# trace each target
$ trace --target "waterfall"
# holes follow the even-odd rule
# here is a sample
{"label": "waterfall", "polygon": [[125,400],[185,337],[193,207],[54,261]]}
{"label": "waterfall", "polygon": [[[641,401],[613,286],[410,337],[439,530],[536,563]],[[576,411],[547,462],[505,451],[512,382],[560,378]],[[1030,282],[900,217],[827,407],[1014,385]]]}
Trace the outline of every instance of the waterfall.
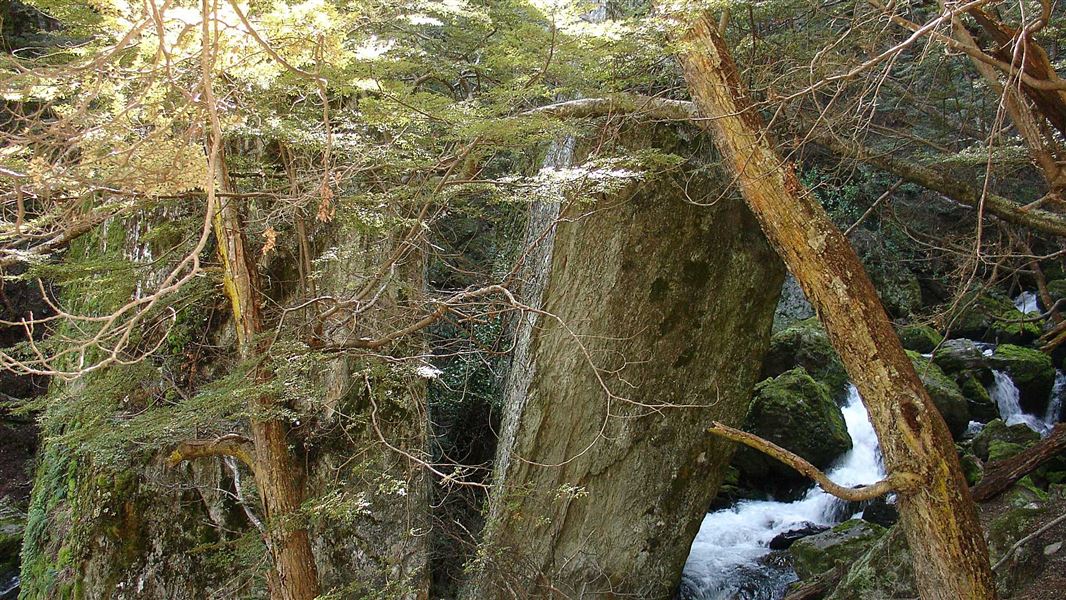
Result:
{"label": "waterfall", "polygon": [[1037,295],[1034,292],[1026,291],[1018,295],[1013,302],[1015,307],[1024,314],[1041,312],[1039,307]]}
{"label": "waterfall", "polygon": [[[730,508],[710,513],[706,516],[692,545],[682,579],[682,597],[694,600],[775,600],[783,595],[789,583],[796,580],[796,575],[788,563],[774,559],[768,544],[777,535],[809,525],[831,526],[849,517],[846,504],[815,486],[801,499],[793,502],[761,501],[743,501]],[[873,483],[883,478],[885,474],[876,437],[856,388],[850,385],[843,415],[853,446],[827,473],[834,482],[846,486],[852,486]]]}
{"label": "waterfall", "polygon": [[1044,418],[1044,422],[1049,429],[1053,427],[1058,422],[1062,412],[1064,397],[1066,394],[1066,372],[1058,369],[1052,392]]}
{"label": "waterfall", "polygon": [[[993,369],[994,383],[989,389],[989,394],[996,403],[999,411],[1000,416],[1007,425],[1023,424],[1042,435],[1046,435],[1057,420],[1057,410],[1053,419],[1046,419],[1025,413],[1020,404],[1020,391],[1007,373]],[[1053,391],[1049,407],[1054,403],[1056,395]],[[1061,407],[1061,397],[1058,401]]]}

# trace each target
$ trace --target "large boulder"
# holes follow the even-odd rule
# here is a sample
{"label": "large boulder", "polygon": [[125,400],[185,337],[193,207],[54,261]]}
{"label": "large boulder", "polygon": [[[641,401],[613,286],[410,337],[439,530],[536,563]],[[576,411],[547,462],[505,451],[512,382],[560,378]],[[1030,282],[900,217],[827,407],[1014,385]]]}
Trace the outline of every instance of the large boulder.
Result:
{"label": "large boulder", "polygon": [[1043,415],[1046,411],[1056,374],[1053,362],[1050,356],[1037,350],[1009,344],[1002,344],[996,348],[992,358],[992,365],[1008,373],[1020,393],[1020,404],[1025,411],[1032,414]]}
{"label": "large boulder", "polygon": [[1024,424],[1006,425],[1002,419],[994,419],[984,426],[980,432],[972,439],[971,447],[973,454],[982,460],[989,460],[991,448],[995,442],[1002,442],[1020,445],[1026,447],[1036,443],[1040,438],[1039,434],[1035,432]]}
{"label": "large boulder", "polygon": [[992,398],[986,386],[979,377],[981,373],[967,371],[955,375],[955,380],[968,404],[970,419],[982,423],[986,423],[998,417],[999,413],[997,404]]}
{"label": "large boulder", "polygon": [[907,351],[921,379],[933,402],[944,419],[953,437],[958,440],[966,430],[969,422],[969,409],[967,401],[957,384],[940,369],[937,365],[913,351]]}
{"label": "large boulder", "polygon": [[923,353],[931,353],[937,346],[943,342],[943,336],[935,329],[927,325],[915,324],[909,324],[897,327],[897,332],[900,338],[902,344],[905,349]]}
{"label": "large boulder", "polygon": [[1047,282],[1047,290],[1053,301],[1057,301],[1066,299],[1066,278]]}
{"label": "large boulder", "polygon": [[[825,386],[816,381],[800,366],[774,378],[762,381],[756,386],[753,401],[744,426],[746,430],[793,452],[820,468],[825,468],[852,446],[841,410],[829,395]],[[733,464],[739,469],[742,480],[752,487],[761,487],[779,492],[805,480],[803,476],[784,464],[762,453],[742,446],[735,455]]]}
{"label": "large boulder", "polygon": [[839,401],[845,398],[847,391],[848,378],[843,365],[831,344],[827,334],[817,318],[811,318],[793,324],[772,336],[770,349],[765,356],[762,369],[762,377],[775,377],[797,367],[803,367],[812,378],[826,385],[831,397]]}
{"label": "large boulder", "polygon": [[793,557],[794,567],[798,576],[802,579],[806,579],[842,565],[849,565],[864,553],[879,539],[884,535],[886,529],[876,524],[859,519],[855,519],[844,522],[827,531],[798,540],[790,546],[789,551]]}
{"label": "large boulder", "polygon": [[1040,328],[1035,322],[1025,322],[1026,316],[1017,309],[1009,298],[997,292],[987,292],[981,293],[971,292],[956,304],[955,308],[947,317],[948,331],[953,336],[972,338],[990,342],[1013,343],[1025,343],[1034,339],[1040,335]]}
{"label": "large boulder", "polygon": [[958,373],[980,371],[988,368],[989,361],[982,351],[971,339],[949,339],[939,346],[933,354],[932,361],[946,373],[954,375]]}

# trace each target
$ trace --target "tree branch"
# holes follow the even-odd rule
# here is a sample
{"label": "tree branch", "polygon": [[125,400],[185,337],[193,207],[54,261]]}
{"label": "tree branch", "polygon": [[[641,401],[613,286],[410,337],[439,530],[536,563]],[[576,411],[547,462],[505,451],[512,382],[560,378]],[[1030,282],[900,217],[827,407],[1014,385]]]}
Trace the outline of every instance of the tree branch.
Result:
{"label": "tree branch", "polygon": [[817,483],[828,493],[844,500],[857,501],[871,500],[892,492],[900,492],[913,487],[917,477],[911,474],[895,473],[880,481],[870,485],[852,488],[843,487],[830,480],[823,472],[801,457],[769,441],[750,433],[745,432],[714,421],[707,431],[708,433],[743,444],[786,464]]}
{"label": "tree branch", "polygon": [[237,458],[254,472],[256,470],[253,441],[239,434],[227,434],[212,440],[193,440],[180,443],[167,458],[167,466],[173,467],[182,462],[199,458],[220,456]]}

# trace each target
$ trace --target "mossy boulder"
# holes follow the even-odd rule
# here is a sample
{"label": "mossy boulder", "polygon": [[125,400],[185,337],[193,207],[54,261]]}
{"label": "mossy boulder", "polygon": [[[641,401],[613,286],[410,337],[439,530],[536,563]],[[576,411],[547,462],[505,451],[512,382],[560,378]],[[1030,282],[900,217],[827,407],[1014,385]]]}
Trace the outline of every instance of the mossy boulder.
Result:
{"label": "mossy boulder", "polygon": [[968,484],[971,487],[977,484],[983,476],[983,463],[977,457],[970,453],[962,453],[959,457],[960,466]]}
{"label": "mossy boulder", "polygon": [[959,338],[948,340],[942,343],[933,354],[932,362],[945,372],[952,375],[969,372],[977,372],[988,368],[989,360],[973,340]]}
{"label": "mossy boulder", "polygon": [[1026,450],[1027,445],[1001,440],[994,440],[989,444],[988,453],[988,461],[993,462],[1005,460],[1017,455]]}
{"label": "mossy boulder", "polygon": [[1018,322],[1025,319],[1025,315],[1016,309],[1012,301],[1004,295],[994,292],[972,292],[963,297],[956,305],[955,309],[948,315],[946,323],[952,336],[970,338],[991,342],[1025,343],[1040,335],[1039,326],[1034,323]]}
{"label": "mossy boulder", "polygon": [[812,378],[826,385],[832,398],[842,401],[846,395],[848,380],[847,374],[824,329],[816,317],[795,323],[772,335],[770,348],[763,361],[762,378],[775,377],[797,367],[803,367]]}
{"label": "mossy boulder", "polygon": [[943,340],[943,336],[935,329],[927,325],[915,324],[910,324],[897,327],[897,332],[900,338],[902,344],[905,349],[923,353],[931,353]]}
{"label": "mossy boulder", "polygon": [[859,519],[852,519],[821,533],[804,538],[796,542],[789,548],[797,575],[802,579],[806,579],[829,570],[840,565],[850,565],[884,535],[886,529],[876,524]]}
{"label": "mossy boulder", "polygon": [[956,375],[955,380],[967,402],[971,419],[982,423],[986,423],[999,416],[997,405],[990,395],[987,388],[978,377],[978,373],[967,371]]}
{"label": "mossy boulder", "polygon": [[914,598],[918,596],[913,571],[913,561],[902,527],[893,527],[885,535],[881,536],[871,545],[867,551],[856,559],[841,581],[826,600],[883,600],[889,598]]}
{"label": "mossy boulder", "polygon": [[19,557],[26,518],[24,514],[15,507],[8,497],[0,497],[0,576],[17,571],[19,566]]}
{"label": "mossy boulder", "polygon": [[907,351],[917,371],[933,402],[944,419],[952,436],[956,439],[961,438],[966,429],[969,422],[969,409],[967,401],[956,382],[946,375],[937,365],[913,351]]}
{"label": "mossy boulder", "polygon": [[1040,351],[1011,344],[1002,344],[996,348],[992,358],[992,365],[1008,373],[1020,393],[1020,402],[1023,409],[1032,414],[1043,415],[1046,411],[1056,374],[1053,362],[1050,356]]}
{"label": "mossy boulder", "polygon": [[1066,278],[1047,282],[1047,290],[1053,301],[1056,301],[1066,299]]}
{"label": "mossy boulder", "polygon": [[888,268],[888,264],[883,263],[867,264],[867,270],[876,289],[879,297],[885,309],[893,318],[906,317],[918,310],[922,305],[922,290],[918,277],[911,271],[904,267]]}
{"label": "mossy boulder", "polygon": [[974,455],[983,460],[989,460],[992,447],[994,443],[1006,443],[1019,445],[1024,448],[1032,445],[1039,441],[1040,436],[1024,424],[1006,425],[1002,419],[994,419],[987,424],[974,438],[971,445]]}
{"label": "mossy boulder", "polygon": [[[825,386],[815,380],[800,366],[774,378],[765,380],[757,384],[750,410],[745,422],[744,429],[793,452],[820,468],[825,468],[852,446],[841,410],[830,396]],[[776,460],[747,447],[741,447],[736,453],[733,463],[741,474],[740,480],[751,487],[783,491],[796,484],[805,482],[803,476]]]}

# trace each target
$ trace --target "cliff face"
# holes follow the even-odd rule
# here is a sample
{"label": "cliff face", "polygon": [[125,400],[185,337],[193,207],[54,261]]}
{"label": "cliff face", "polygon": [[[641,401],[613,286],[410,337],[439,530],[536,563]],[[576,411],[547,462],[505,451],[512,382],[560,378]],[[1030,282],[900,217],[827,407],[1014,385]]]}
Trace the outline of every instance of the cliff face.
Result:
{"label": "cliff face", "polygon": [[[736,424],[745,416],[768,338],[784,271],[743,204],[736,198],[715,193],[721,183],[697,176],[691,186],[715,201],[702,207],[685,201],[683,189],[658,181],[617,197],[567,205],[549,235],[530,234],[545,239],[532,257],[525,299],[544,311],[520,323],[496,465],[495,484],[477,576],[467,597],[548,597],[558,592],[587,598],[611,594],[664,599],[674,594],[693,537],[719,484],[731,451],[703,432],[711,419]],[[541,207],[530,228],[543,228],[552,222],[552,208]]]}
{"label": "cliff face", "polygon": [[[232,458],[207,457],[167,467],[170,434],[150,427],[141,445],[110,441],[100,427],[146,427],[143,396],[174,384],[163,378],[169,355],[134,367],[111,367],[94,376],[66,384],[53,383],[52,393],[74,399],[90,394],[105,401],[96,405],[51,403],[43,417],[45,442],[38,461],[22,554],[22,598],[164,598],[178,600],[223,597],[266,597],[269,556],[263,541],[264,518],[250,471]],[[306,517],[323,590],[353,598],[378,591],[389,598],[424,598],[428,587],[425,534],[429,526],[428,480],[417,461],[425,454],[424,381],[408,365],[391,365],[387,358],[354,358],[335,355],[317,357],[298,367],[300,379],[280,381],[295,413],[293,451],[308,466]],[[395,247],[388,239],[372,239],[352,231],[334,230],[321,241],[337,256],[315,281],[319,294],[343,296],[364,283],[381,258]],[[399,263],[375,307],[377,316],[353,325],[337,321],[326,324],[324,343],[338,343],[353,336],[376,336],[404,306],[397,296],[421,285],[423,259],[416,253]],[[219,382],[235,366],[224,350],[232,344],[225,321],[206,331],[204,322],[193,318],[199,336],[207,336],[217,352],[202,362],[199,389],[167,396],[178,407]],[[285,273],[273,273],[277,297],[297,293]],[[88,242],[73,251],[93,255],[99,246]],[[220,423],[240,433],[239,419]],[[304,327],[303,315],[290,318],[294,328]],[[289,339],[301,339],[300,331],[286,331]],[[416,354],[411,347],[394,350],[405,355]],[[81,445],[91,435],[105,440]]]}

